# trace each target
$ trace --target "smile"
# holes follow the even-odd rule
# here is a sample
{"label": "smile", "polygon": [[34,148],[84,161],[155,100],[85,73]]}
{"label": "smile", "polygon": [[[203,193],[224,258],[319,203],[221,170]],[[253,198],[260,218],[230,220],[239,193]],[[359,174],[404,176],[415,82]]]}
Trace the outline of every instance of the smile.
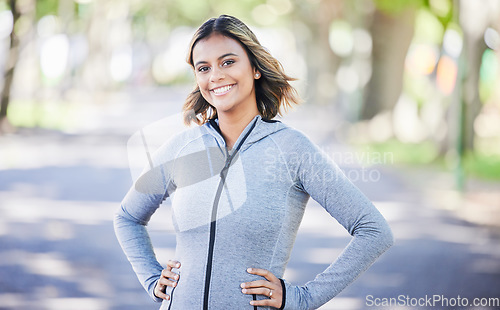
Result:
{"label": "smile", "polygon": [[236,84],[231,84],[233,85],[228,85],[212,89],[211,91],[216,95],[221,96],[219,95],[223,95],[230,91],[230,89]]}

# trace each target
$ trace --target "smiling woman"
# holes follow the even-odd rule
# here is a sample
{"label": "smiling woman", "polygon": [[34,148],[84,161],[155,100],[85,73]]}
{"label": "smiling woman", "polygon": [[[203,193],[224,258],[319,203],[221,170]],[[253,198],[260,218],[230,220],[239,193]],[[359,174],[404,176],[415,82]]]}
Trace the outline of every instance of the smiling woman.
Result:
{"label": "smiling woman", "polygon": [[[217,33],[214,33],[208,37],[199,41],[193,49],[193,58],[196,81],[202,96],[214,109],[217,113],[219,121],[219,126],[223,128],[239,119],[246,124],[259,113],[257,107],[254,81],[260,79],[261,75],[256,68],[253,68],[245,50],[237,41]],[[234,144],[237,136],[225,137],[230,147]]]}
{"label": "smiling woman", "polygon": [[[162,310],[209,309],[316,309],[334,297],[371,265],[393,242],[392,233],[384,218],[373,205],[343,174],[336,164],[302,133],[273,118],[281,113],[281,109],[298,102],[297,95],[281,65],[259,42],[250,29],[237,18],[222,15],[203,24],[194,35],[187,59],[195,74],[196,86],[183,106],[185,124],[194,122],[201,126],[186,129],[166,142],[149,160],[150,165],[137,180],[124,199],[115,217],[115,231],[122,247],[144,287],[155,301],[162,302]],[[311,196],[354,237],[335,262],[305,285],[295,286],[282,278],[308,201]],[[157,260],[145,226],[166,197],[171,197],[176,240],[176,256],[163,267]]]}
{"label": "smiling woman", "polygon": [[[195,88],[188,97],[184,106],[185,121],[188,125],[192,121],[201,124],[210,119],[216,119],[220,112],[213,106],[207,93],[202,87],[204,80],[212,78],[224,78],[226,69],[234,69],[230,72],[242,71],[239,75],[245,75],[251,91],[251,96],[255,96],[256,105],[259,113],[266,119],[271,119],[281,113],[281,108],[286,108],[299,102],[296,90],[288,83],[294,79],[285,74],[282,66],[260,43],[252,31],[238,19],[230,16],[223,15],[218,18],[211,19],[202,25],[193,36],[188,53],[187,61],[194,70],[197,83]],[[213,61],[217,60],[215,68],[210,66],[208,57],[213,57]],[[205,76],[200,73],[208,74],[212,68],[211,74],[216,76]],[[211,51],[215,46],[219,46],[217,51]],[[226,83],[222,86],[231,86]]]}

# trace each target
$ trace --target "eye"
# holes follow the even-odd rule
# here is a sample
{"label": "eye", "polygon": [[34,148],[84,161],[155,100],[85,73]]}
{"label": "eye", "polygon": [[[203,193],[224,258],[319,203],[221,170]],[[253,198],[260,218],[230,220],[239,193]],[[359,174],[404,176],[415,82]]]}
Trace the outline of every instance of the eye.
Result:
{"label": "eye", "polygon": [[206,66],[202,66],[198,68],[198,72],[206,72],[209,68]]}
{"label": "eye", "polygon": [[236,62],[233,60],[225,60],[222,64],[223,66],[227,66],[232,64]]}

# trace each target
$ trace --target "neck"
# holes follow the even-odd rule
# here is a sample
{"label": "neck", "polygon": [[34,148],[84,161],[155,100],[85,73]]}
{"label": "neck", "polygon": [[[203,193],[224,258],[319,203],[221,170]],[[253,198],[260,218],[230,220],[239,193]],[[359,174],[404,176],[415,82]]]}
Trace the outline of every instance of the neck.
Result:
{"label": "neck", "polygon": [[219,127],[224,138],[228,149],[233,149],[234,144],[245,128],[255,116],[259,114],[258,110],[256,108],[255,111],[249,111],[235,115],[227,113],[223,113],[218,115],[219,123]]}

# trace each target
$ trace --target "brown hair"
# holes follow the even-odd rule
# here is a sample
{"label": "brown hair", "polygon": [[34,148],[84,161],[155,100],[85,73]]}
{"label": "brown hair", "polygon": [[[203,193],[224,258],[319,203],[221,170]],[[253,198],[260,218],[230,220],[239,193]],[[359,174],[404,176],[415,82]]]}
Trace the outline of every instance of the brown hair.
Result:
{"label": "brown hair", "polygon": [[[241,21],[234,17],[226,15],[222,15],[217,18],[208,19],[196,32],[191,41],[187,58],[187,61],[194,70],[193,57],[193,50],[195,45],[201,40],[207,38],[214,33],[218,33],[222,35],[235,40],[243,46],[247,53],[252,67],[257,69],[261,74],[261,78],[255,81],[255,88],[257,104],[257,108],[264,119],[273,119],[277,114],[281,115],[281,108],[284,106],[285,110],[293,104],[299,104],[299,98],[295,88],[290,85],[289,82],[295,80],[284,73],[284,69],[278,60],[273,57],[260,43],[252,31]],[[192,120],[199,125],[204,123],[211,119],[217,118],[217,110],[207,102],[203,97],[197,84],[195,89],[189,94],[183,106],[184,121],[188,126]]]}

